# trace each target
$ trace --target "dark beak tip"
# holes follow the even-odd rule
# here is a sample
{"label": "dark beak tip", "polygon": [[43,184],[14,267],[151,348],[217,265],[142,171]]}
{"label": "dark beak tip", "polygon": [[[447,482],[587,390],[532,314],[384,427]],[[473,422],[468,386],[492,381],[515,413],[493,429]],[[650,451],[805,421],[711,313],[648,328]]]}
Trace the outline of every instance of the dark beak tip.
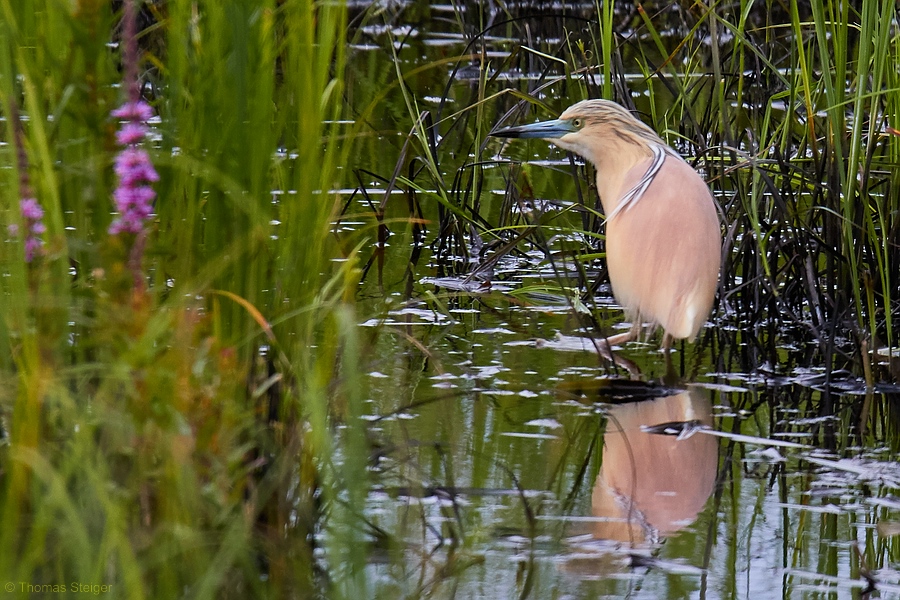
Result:
{"label": "dark beak tip", "polygon": [[492,137],[509,138],[513,138],[518,137],[518,133],[515,128],[506,127],[501,129],[496,129],[488,133],[488,136]]}
{"label": "dark beak tip", "polygon": [[538,139],[553,140],[561,137],[572,131],[570,125],[566,122],[556,120],[533,123],[529,125],[523,125],[503,128],[495,130],[488,134],[489,136],[505,138]]}

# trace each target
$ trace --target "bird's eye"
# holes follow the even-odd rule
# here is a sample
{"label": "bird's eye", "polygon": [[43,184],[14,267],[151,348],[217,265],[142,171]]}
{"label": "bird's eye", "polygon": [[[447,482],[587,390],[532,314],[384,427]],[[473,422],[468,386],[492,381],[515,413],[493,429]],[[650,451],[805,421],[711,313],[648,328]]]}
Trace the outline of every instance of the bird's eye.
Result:
{"label": "bird's eye", "polygon": [[580,129],[582,128],[584,123],[582,118],[576,118],[572,120],[572,124],[575,128]]}

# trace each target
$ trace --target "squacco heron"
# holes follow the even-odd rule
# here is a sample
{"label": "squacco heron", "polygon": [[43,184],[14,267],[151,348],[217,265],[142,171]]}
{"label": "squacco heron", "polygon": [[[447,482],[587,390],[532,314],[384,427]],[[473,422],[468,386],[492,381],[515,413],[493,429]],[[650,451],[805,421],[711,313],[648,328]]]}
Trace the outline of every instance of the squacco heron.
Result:
{"label": "squacco heron", "polygon": [[629,332],[608,338],[608,344],[621,344],[637,338],[645,320],[664,329],[663,348],[667,355],[673,339],[694,339],[708,317],[713,304],[720,270],[721,234],[716,207],[709,189],[697,172],[647,126],[618,104],[605,100],[585,100],[570,107],[556,120],[503,129],[491,134],[499,137],[544,139],[583,157],[596,167],[596,182],[605,215],[607,265],[614,296],[635,324]]}

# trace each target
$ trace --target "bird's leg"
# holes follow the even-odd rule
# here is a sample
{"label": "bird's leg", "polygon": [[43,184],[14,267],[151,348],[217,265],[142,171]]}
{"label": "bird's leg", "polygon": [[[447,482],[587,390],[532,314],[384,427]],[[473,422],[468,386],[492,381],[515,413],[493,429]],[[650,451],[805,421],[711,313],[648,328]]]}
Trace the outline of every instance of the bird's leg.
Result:
{"label": "bird's leg", "polygon": [[612,346],[624,344],[637,338],[641,329],[640,321],[636,321],[635,325],[627,332],[613,336],[600,339],[596,345],[599,354],[609,361],[626,370],[634,380],[641,376],[640,368],[632,361],[618,355],[612,351]]}
{"label": "bird's leg", "polygon": [[602,357],[628,372],[632,379],[640,379],[642,374],[640,369],[637,364],[632,361],[613,352],[606,339],[599,339],[596,344],[597,351]]}
{"label": "bird's leg", "polygon": [[609,337],[604,338],[604,341],[608,344],[610,348],[615,345],[621,345],[639,338],[642,330],[642,324],[639,318],[636,319],[629,331]]}
{"label": "bird's leg", "polygon": [[662,381],[667,385],[678,385],[680,382],[680,378],[676,373],[672,363],[671,348],[673,341],[672,335],[664,333],[662,344],[662,350],[664,354],[666,369],[666,371]]}

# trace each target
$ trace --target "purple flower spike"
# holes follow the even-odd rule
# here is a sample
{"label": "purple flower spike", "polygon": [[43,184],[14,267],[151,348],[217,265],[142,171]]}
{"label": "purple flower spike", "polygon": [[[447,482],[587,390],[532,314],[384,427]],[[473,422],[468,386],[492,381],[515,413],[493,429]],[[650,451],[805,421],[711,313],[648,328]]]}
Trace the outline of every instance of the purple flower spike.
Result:
{"label": "purple flower spike", "polygon": [[135,122],[145,122],[150,120],[153,116],[153,109],[145,101],[138,101],[136,102],[128,102],[112,112],[112,116],[123,120]]}
{"label": "purple flower spike", "polygon": [[35,198],[26,198],[21,200],[20,204],[20,208],[23,218],[32,221],[39,221],[43,218],[44,214],[43,210]]}
{"label": "purple flower spike", "polygon": [[120,182],[113,195],[117,214],[108,231],[112,236],[121,233],[140,233],[153,211],[154,190],[148,185],[159,180],[159,176],[153,166],[148,153],[138,145],[145,140],[148,130],[146,123],[153,115],[152,108],[144,101],[133,101],[126,103],[112,112],[112,116],[124,120],[122,126],[117,133],[117,142],[124,148],[116,155],[114,170]]}
{"label": "purple flower spike", "polygon": [[[26,262],[30,262],[40,253],[43,243],[40,237],[46,230],[43,220],[44,212],[38,201],[32,197],[25,197],[20,202],[20,210],[23,220],[25,235],[24,246]],[[15,226],[15,233],[18,234],[19,228]],[[13,226],[8,229],[13,233]]]}
{"label": "purple flower spike", "polygon": [[152,165],[148,154],[142,149],[131,146],[120,152],[116,159],[115,167],[115,171],[120,180],[120,187],[131,187],[139,184],[143,182],[153,182],[158,181],[159,177]]}
{"label": "purple flower spike", "polygon": [[117,133],[117,141],[119,145],[125,146],[137,144],[143,141],[148,131],[148,129],[143,124],[134,122],[127,122]]}
{"label": "purple flower spike", "polygon": [[25,241],[25,245],[24,249],[26,262],[31,262],[36,255],[40,253],[42,246],[42,239],[34,237],[30,237]]}

